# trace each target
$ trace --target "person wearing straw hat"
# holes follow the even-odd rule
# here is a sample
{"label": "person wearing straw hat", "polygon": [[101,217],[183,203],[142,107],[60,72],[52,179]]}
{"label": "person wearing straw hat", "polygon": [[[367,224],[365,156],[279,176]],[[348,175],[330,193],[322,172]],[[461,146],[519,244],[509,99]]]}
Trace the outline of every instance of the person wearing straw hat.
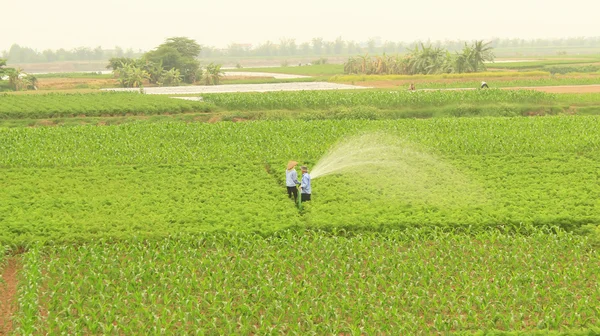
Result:
{"label": "person wearing straw hat", "polygon": [[301,166],[302,175],[301,184],[301,202],[306,202],[311,200],[311,178],[308,172],[308,170],[307,166]]}
{"label": "person wearing straw hat", "polygon": [[287,165],[286,176],[286,185],[289,199],[291,199],[293,194],[295,203],[297,201],[298,195],[297,185],[300,185],[295,167],[298,163],[295,161],[289,161]]}

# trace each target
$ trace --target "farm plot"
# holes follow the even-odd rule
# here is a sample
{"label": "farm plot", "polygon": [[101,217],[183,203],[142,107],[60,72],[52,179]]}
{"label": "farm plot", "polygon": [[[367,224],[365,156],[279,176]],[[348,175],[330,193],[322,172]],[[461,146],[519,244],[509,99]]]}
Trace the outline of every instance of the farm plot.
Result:
{"label": "farm plot", "polygon": [[[597,243],[575,232],[598,227],[600,116],[533,118],[446,118],[422,120],[378,121],[358,120],[294,121],[199,124],[172,123],[111,126],[0,129],[0,245],[27,251],[20,256],[21,269],[11,332],[18,334],[353,334],[410,334],[499,332],[591,334],[600,326],[600,293]],[[403,159],[405,176],[378,166],[326,175],[313,180],[313,198],[300,212],[284,192],[284,166],[290,158],[313,167],[341,140],[379,133],[399,140],[417,160]]]}
{"label": "farm plot", "polygon": [[[97,237],[126,238],[137,234],[165,236],[173,232],[196,232],[217,230],[271,233],[290,227],[317,228],[328,230],[340,228],[368,230],[422,226],[441,226],[447,228],[514,226],[523,224],[559,226],[571,230],[597,223],[600,187],[595,182],[600,162],[597,151],[600,146],[599,117],[551,117],[531,119],[519,118],[442,119],[391,121],[295,121],[205,124],[134,124],[115,127],[96,127],[13,129],[0,130],[0,184],[5,192],[0,195],[0,235],[5,243],[20,246],[38,240],[85,240]],[[300,215],[285,194],[283,168],[288,160],[294,159],[312,167],[338,140],[369,132],[383,132],[413,145],[420,150],[419,155],[434,158],[438,168],[411,166],[412,172],[422,172],[417,178],[410,174],[335,174],[314,180],[314,202],[307,204]]]}
{"label": "farm plot", "polygon": [[83,94],[55,94],[33,95],[0,95],[0,119],[39,118],[48,118],[82,116],[142,115],[167,113],[174,114],[188,112],[205,112],[210,110],[210,106],[202,103],[170,99],[166,97],[145,95],[137,93],[119,93],[105,92],[107,93]]}
{"label": "farm plot", "polygon": [[272,92],[263,94],[249,93],[203,94],[202,96],[205,101],[230,110],[238,110],[307,109],[319,109],[344,106],[344,107],[365,106],[382,109],[402,108],[408,106],[419,107],[426,106],[430,107],[462,103],[483,103],[487,104],[498,103],[533,103],[538,104],[555,102],[558,98],[554,95],[534,91],[474,90],[472,91],[437,91],[433,92],[423,91],[412,92],[394,91],[321,92],[311,92],[307,91],[295,92]]}
{"label": "farm plot", "polygon": [[312,120],[333,119],[387,119],[480,116],[494,116],[498,117],[540,115],[575,114],[581,112],[585,114],[600,114],[599,94],[563,95],[521,90],[421,91],[414,92],[373,90],[365,91],[347,91],[319,91],[206,94],[194,97],[178,97],[193,101],[176,100],[165,97],[135,93],[55,94],[26,96],[16,95],[5,95],[0,101],[0,126],[21,126],[75,125],[94,123],[101,125],[143,121],[149,123],[178,120],[188,122],[228,120],[271,120],[294,119]]}
{"label": "farm plot", "polygon": [[592,251],[586,238],[565,233],[530,229],[526,235],[513,235],[491,232],[475,236],[412,229],[401,232],[389,232],[385,234],[361,234],[348,238],[327,235],[317,232],[298,235],[283,231],[280,237],[265,238],[246,234],[184,236],[151,242],[133,239],[117,243],[105,241],[92,244],[57,246],[51,249],[32,248],[24,257],[23,279],[27,285],[20,287],[15,331],[19,334],[265,334],[280,333],[303,334],[405,334],[472,333],[480,330],[517,331],[526,333],[559,331],[571,333],[600,324],[600,315],[594,303],[600,301],[600,256]]}

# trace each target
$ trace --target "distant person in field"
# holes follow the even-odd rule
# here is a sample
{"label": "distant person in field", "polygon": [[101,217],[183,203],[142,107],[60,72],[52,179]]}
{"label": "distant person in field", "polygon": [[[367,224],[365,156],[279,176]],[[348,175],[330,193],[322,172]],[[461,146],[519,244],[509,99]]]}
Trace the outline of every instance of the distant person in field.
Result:
{"label": "distant person in field", "polygon": [[489,88],[488,84],[484,81],[481,82],[481,86],[482,90],[484,88]]}
{"label": "distant person in field", "polygon": [[411,91],[415,91],[415,87],[414,83],[411,83],[409,86],[409,90]]}
{"label": "distant person in field", "polygon": [[310,201],[311,199],[311,178],[308,172],[308,168],[305,166],[301,166],[302,175],[301,184],[300,189],[301,187],[301,201],[303,202]]}
{"label": "distant person in field", "polygon": [[289,199],[294,198],[295,203],[298,197],[298,192],[297,187],[300,183],[297,178],[297,173],[295,167],[297,165],[297,161],[289,161],[287,166],[286,173],[286,185]]}

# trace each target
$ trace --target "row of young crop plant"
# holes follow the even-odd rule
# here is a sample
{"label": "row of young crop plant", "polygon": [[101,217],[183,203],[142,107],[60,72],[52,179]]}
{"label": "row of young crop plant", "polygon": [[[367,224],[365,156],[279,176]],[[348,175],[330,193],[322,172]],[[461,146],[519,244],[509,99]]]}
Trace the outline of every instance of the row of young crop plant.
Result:
{"label": "row of young crop plant", "polygon": [[319,109],[343,106],[351,107],[361,105],[385,109],[398,108],[410,106],[439,106],[448,104],[467,103],[551,103],[556,99],[555,95],[531,90],[494,90],[434,91],[416,91],[412,92],[402,91],[326,91],[273,92],[261,93],[239,93],[203,94],[202,97],[205,101],[226,109],[233,110],[237,109],[241,110],[298,109]]}
{"label": "row of young crop plant", "polygon": [[15,95],[4,94],[0,96],[0,119],[37,118],[71,117],[76,116],[108,116],[129,114],[138,115],[169,113],[177,113],[210,111],[212,106],[199,102],[180,100],[158,95],[145,95],[137,93],[121,93],[108,92],[104,93],[72,94]]}
{"label": "row of young crop plant", "polygon": [[599,269],[600,256],[592,250],[588,239],[564,232],[529,228],[524,235],[504,234],[498,231],[489,231],[475,236],[415,229],[377,234],[362,233],[345,237],[333,236],[320,232],[297,234],[288,231],[267,239],[252,234],[204,235],[192,236],[177,234],[168,239],[153,241],[134,239],[121,242],[100,241],[92,244],[55,246],[49,249],[33,246],[23,257],[22,283],[18,292],[18,310],[15,317],[15,332],[19,334],[271,334],[413,334],[456,333],[486,330],[525,332],[594,330],[600,323],[600,311],[595,307],[600,300]]}
{"label": "row of young crop plant", "polygon": [[354,120],[300,121],[263,121],[248,123],[187,124],[183,123],[133,124],[106,127],[30,128],[0,129],[0,167],[50,167],[73,166],[192,164],[216,163],[233,165],[248,162],[262,164],[266,161],[272,165],[292,159],[302,160],[313,165],[334,144],[345,137],[368,132],[383,132],[425,147],[430,152],[444,156],[479,155],[506,155],[575,154],[594,155],[600,147],[599,117],[594,116],[581,117],[512,118],[447,118],[420,120],[394,120],[376,121]]}

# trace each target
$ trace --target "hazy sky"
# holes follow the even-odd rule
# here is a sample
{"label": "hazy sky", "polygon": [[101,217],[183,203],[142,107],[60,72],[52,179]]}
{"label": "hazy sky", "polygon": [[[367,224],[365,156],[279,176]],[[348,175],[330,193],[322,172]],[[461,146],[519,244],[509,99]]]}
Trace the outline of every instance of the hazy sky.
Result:
{"label": "hazy sky", "polygon": [[0,50],[6,50],[14,43],[40,50],[64,48],[69,49],[81,46],[111,48],[117,45],[121,47],[148,50],[155,47],[170,36],[184,36],[192,38],[204,45],[224,47],[233,42],[258,44],[270,40],[277,43],[281,38],[295,38],[298,44],[318,36],[330,41],[341,35],[346,40],[364,41],[371,37],[380,36],[382,40],[399,41],[459,39],[485,39],[495,37],[539,38],[556,37],[600,36],[600,0],[502,0],[496,1],[474,0],[382,0],[378,1],[320,0],[287,1],[283,0],[161,0],[104,0],[100,1],[78,0],[1,0],[0,5],[0,20],[5,28],[0,35]]}

